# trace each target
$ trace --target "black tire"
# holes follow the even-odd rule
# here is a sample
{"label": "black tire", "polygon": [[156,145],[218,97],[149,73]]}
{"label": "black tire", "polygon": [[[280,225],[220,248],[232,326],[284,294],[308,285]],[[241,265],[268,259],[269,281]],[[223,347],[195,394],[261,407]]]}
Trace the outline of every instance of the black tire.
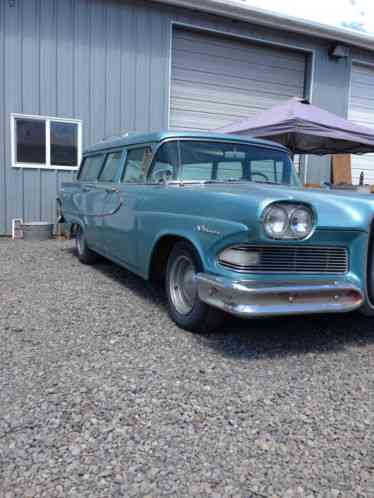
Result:
{"label": "black tire", "polygon": [[365,302],[359,309],[360,313],[365,316],[370,318],[374,317],[374,311],[372,307],[371,307]]}
{"label": "black tire", "polygon": [[[168,307],[168,311],[171,318],[179,327],[193,332],[202,333],[208,333],[218,328],[222,321],[224,314],[222,311],[207,305],[199,299],[196,288],[193,283],[193,275],[203,270],[201,261],[193,246],[186,242],[181,241],[174,246],[169,256],[167,266],[165,284]],[[182,284],[175,275],[184,275]],[[183,273],[183,266],[178,271],[178,266],[185,264],[185,272]],[[188,279],[189,275],[192,275],[189,284]],[[189,290],[185,292],[184,289]]]}
{"label": "black tire", "polygon": [[369,241],[368,254],[367,265],[366,286],[367,288],[366,293],[366,297],[363,304],[359,309],[361,313],[365,316],[370,317],[374,317],[374,310],[373,306],[374,302],[374,263],[373,259],[374,253],[374,240],[372,236]]}
{"label": "black tire", "polygon": [[78,226],[75,232],[75,243],[76,253],[79,260],[84,264],[91,265],[97,262],[99,258],[97,254],[88,247],[84,231],[81,226]]}

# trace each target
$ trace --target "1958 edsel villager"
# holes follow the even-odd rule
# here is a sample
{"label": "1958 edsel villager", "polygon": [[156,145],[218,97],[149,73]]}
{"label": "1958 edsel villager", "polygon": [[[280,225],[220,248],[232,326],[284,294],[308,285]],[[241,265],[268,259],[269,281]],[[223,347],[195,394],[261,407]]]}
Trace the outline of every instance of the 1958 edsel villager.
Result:
{"label": "1958 edsel villager", "polygon": [[155,134],[126,136],[102,142],[85,151],[77,181],[63,184],[58,201],[61,219],[70,224],[76,237],[76,248],[79,259],[84,263],[93,263],[100,254],[136,273],[145,279],[164,280],[170,316],[182,328],[198,331],[207,331],[217,326],[224,311],[244,318],[299,314],[346,312],[359,308],[366,314],[374,315],[374,242],[373,230],[374,196],[305,189],[301,187],[286,148],[275,143],[226,135],[184,132],[166,132]]}

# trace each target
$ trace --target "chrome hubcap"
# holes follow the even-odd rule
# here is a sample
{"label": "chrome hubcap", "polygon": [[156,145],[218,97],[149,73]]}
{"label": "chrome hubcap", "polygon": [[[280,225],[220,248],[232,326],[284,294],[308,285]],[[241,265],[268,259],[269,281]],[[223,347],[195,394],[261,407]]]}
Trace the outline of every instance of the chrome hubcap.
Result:
{"label": "chrome hubcap", "polygon": [[196,274],[196,270],[192,261],[186,255],[181,255],[173,261],[170,273],[169,287],[171,300],[178,313],[185,315],[192,311],[197,295]]}

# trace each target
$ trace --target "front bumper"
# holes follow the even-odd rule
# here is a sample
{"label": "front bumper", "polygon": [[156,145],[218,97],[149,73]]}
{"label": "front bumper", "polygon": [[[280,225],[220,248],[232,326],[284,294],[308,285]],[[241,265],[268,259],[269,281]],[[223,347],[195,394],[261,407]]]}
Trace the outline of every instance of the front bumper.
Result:
{"label": "front bumper", "polygon": [[252,280],[235,281],[225,277],[216,276],[206,273],[199,273],[197,277],[198,293],[201,300],[207,304],[221,309],[231,314],[244,318],[274,316],[293,314],[331,313],[348,312],[361,306],[364,298],[361,290],[351,282],[338,282],[333,280],[321,281],[312,281],[302,284],[293,282],[275,283],[265,283]]}

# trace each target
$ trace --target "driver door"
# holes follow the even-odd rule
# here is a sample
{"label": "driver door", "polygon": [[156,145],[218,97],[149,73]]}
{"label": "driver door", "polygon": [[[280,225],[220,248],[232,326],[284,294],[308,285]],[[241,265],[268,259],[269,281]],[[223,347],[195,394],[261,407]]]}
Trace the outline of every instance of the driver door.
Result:
{"label": "driver door", "polygon": [[141,210],[144,198],[146,194],[145,189],[146,176],[153,153],[150,145],[132,147],[127,151],[123,175],[121,180],[115,187],[117,188],[107,195],[105,205],[105,210],[108,214],[104,219],[104,227],[108,254],[121,263],[136,270],[138,263],[138,237],[137,212]]}

